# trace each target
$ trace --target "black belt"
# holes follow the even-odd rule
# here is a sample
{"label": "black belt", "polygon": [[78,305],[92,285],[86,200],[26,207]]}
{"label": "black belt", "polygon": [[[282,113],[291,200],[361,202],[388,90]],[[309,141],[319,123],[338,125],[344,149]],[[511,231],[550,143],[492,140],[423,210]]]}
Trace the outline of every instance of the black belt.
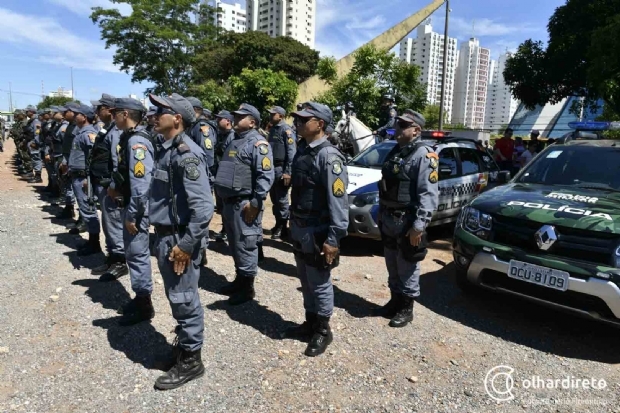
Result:
{"label": "black belt", "polygon": [[328,217],[316,218],[318,217],[302,217],[294,216],[290,219],[292,219],[298,227],[302,228],[318,226],[328,224],[330,223],[330,218]]}
{"label": "black belt", "polygon": [[285,162],[283,161],[285,160],[280,161],[276,160],[274,160],[274,166],[277,167],[283,167]]}
{"label": "black belt", "polygon": [[231,197],[223,199],[224,204],[225,203],[232,204],[236,204],[246,200],[250,200],[253,198],[249,196],[245,197]]}
{"label": "black belt", "polygon": [[70,171],[70,176],[73,177],[83,178],[87,177],[86,171],[84,170],[80,170],[82,171]]}
{"label": "black belt", "polygon": [[187,227],[186,225],[180,225],[176,227],[170,226],[164,225],[155,225],[154,227],[157,235],[160,236],[166,236],[173,235],[185,232]]}

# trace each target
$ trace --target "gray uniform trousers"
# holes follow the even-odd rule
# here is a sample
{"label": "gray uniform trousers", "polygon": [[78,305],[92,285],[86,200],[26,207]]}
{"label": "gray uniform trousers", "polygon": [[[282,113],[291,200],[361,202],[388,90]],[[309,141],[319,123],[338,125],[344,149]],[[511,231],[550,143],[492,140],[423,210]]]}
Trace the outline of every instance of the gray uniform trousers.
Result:
{"label": "gray uniform trousers", "polygon": [[[33,148],[29,146],[28,147],[33,166],[33,170],[36,172],[41,172],[43,167],[43,164],[41,156],[41,149],[37,147],[36,149]],[[34,141],[32,141],[27,145],[30,145],[30,143],[34,143]]]}
{"label": "gray uniform trousers", "polygon": [[137,296],[144,296],[151,295],[153,288],[150,256],[149,243],[149,221],[148,217],[143,217],[135,223],[139,232],[135,235],[130,234],[124,225],[126,209],[123,212],[123,240],[124,244],[126,261],[129,271],[132,289]]}
{"label": "gray uniform trousers", "polygon": [[99,202],[101,206],[102,218],[102,226],[105,238],[106,247],[108,254],[125,255],[125,250],[124,246],[123,233],[124,224],[122,219],[123,213],[123,208],[118,206],[114,200],[107,195],[107,188],[101,187],[98,196]]}
{"label": "gray uniform trousers", "polygon": [[[381,221],[380,228],[384,242],[384,255],[387,269],[389,274],[388,281],[388,285],[391,291],[397,293],[410,297],[418,297],[420,293],[419,283],[421,270],[420,261],[412,262],[405,259],[403,253],[402,249],[395,245],[387,246],[385,240],[385,236],[397,240],[405,235],[410,226],[407,221],[411,222],[408,216],[398,218],[385,210],[381,215]],[[410,241],[402,239],[408,243]]]}
{"label": "gray uniform trousers", "polygon": [[[82,177],[72,177],[71,180],[72,186],[82,219],[87,226],[88,232],[90,234],[100,234],[100,225],[96,205],[91,206],[88,202],[88,197],[83,187],[83,183],[86,178]],[[100,185],[93,185],[93,193],[98,194],[101,189]]]}
{"label": "gray uniform trousers", "polygon": [[200,276],[200,268],[201,258],[200,247],[194,248],[190,262],[182,276],[178,276],[174,271],[173,262],[169,261],[170,250],[177,244],[173,235],[160,236],[158,235],[155,242],[155,248],[158,266],[163,279],[165,291],[170,303],[173,316],[178,323],[177,333],[180,347],[187,351],[195,351],[202,348],[204,332],[204,310],[201,304],[198,289],[198,284]]}
{"label": "gray uniform trousers", "polygon": [[235,266],[236,276],[256,277],[258,269],[258,250],[257,243],[262,241],[262,219],[263,211],[259,212],[254,222],[250,225],[246,224],[243,218],[243,207],[250,201],[246,200],[235,202],[229,202],[225,200],[223,207],[223,212],[222,216]]}
{"label": "gray uniform trousers", "polygon": [[287,221],[289,218],[289,200],[288,193],[290,187],[285,186],[282,180],[282,167],[275,167],[275,180],[269,192],[272,203],[273,204],[272,209],[273,214],[277,221]]}
{"label": "gray uniform trousers", "polygon": [[[305,311],[311,313],[326,317],[331,317],[333,312],[334,304],[334,293],[330,269],[321,269],[308,265],[302,254],[312,254],[315,250],[315,233],[327,231],[327,225],[317,226],[300,227],[294,218],[291,221],[290,230],[291,238],[294,244],[301,245],[301,254],[295,250],[295,258],[298,276],[301,282],[304,306]],[[322,251],[322,244],[318,246]]]}

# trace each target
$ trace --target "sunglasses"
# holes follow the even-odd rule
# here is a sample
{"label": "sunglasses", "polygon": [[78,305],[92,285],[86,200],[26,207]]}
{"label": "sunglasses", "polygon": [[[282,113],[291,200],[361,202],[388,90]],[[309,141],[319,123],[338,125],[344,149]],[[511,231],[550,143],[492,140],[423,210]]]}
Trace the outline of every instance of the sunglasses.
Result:
{"label": "sunglasses", "polygon": [[156,116],[165,115],[167,114],[172,115],[176,115],[177,113],[170,109],[164,108],[159,107],[156,113]]}
{"label": "sunglasses", "polygon": [[407,129],[411,127],[416,126],[414,123],[410,122],[402,121],[398,121],[397,124],[401,129]]}
{"label": "sunglasses", "polygon": [[309,122],[309,121],[316,120],[318,121],[319,119],[312,117],[309,118],[297,117],[296,120],[299,124],[305,124]]}

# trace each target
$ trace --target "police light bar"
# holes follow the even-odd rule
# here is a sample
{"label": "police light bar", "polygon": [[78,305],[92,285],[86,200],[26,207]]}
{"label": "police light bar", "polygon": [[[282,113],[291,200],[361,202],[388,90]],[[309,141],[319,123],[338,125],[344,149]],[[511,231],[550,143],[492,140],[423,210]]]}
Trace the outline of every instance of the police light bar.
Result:
{"label": "police light bar", "polygon": [[[607,130],[611,129],[611,122],[595,121],[586,121],[584,122],[569,122],[568,125],[571,129],[579,130],[594,131],[600,131]],[[615,124],[618,122],[612,122]]]}
{"label": "police light bar", "polygon": [[451,132],[447,131],[422,131],[422,137],[437,139],[440,139],[445,138],[451,136]]}

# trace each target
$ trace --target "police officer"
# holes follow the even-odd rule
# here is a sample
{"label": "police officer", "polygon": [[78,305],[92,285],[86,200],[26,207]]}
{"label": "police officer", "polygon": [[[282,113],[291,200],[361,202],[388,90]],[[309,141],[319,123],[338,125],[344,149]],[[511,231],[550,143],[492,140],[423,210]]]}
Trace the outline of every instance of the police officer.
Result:
{"label": "police officer", "polygon": [[[59,175],[62,179],[64,183],[65,199],[65,206],[63,210],[57,217],[63,219],[75,218],[74,205],[74,194],[68,167],[68,163],[73,145],[74,138],[80,129],[77,127],[74,110],[80,105],[74,102],[68,102],[64,107],[64,118],[66,122],[66,127],[61,127],[60,132],[62,142],[61,147],[62,155],[59,167]],[[83,224],[80,216],[79,223]]]}
{"label": "police officer", "polygon": [[[72,183],[72,187],[75,195],[83,222],[86,226],[89,236],[88,242],[84,246],[78,250],[78,255],[83,256],[95,254],[101,252],[100,239],[100,224],[96,206],[95,195],[99,189],[99,186],[89,181],[86,169],[86,163],[96,139],[97,133],[91,122],[94,120],[94,113],[90,107],[86,105],[81,105],[74,108],[76,124],[79,130],[73,142],[68,163],[69,171]],[[70,230],[70,234],[78,234],[82,228],[76,227]]]}
{"label": "police officer", "polygon": [[384,125],[377,130],[372,133],[379,136],[384,140],[386,138],[388,129],[393,129],[395,125],[396,121],[397,114],[396,107],[394,104],[394,99],[391,94],[384,94],[381,109],[379,122]]}
{"label": "police officer", "polygon": [[306,320],[303,324],[286,331],[286,336],[310,340],[305,352],[307,356],[313,357],[322,354],[334,339],[328,322],[333,313],[334,301],[333,286],[331,280],[331,269],[338,265],[339,241],[346,235],[348,226],[347,171],[343,154],[329,142],[324,129],[332,122],[332,112],[327,106],[313,102],[308,102],[304,109],[293,113],[299,134],[304,138],[295,157],[292,168],[291,221],[291,235],[298,275],[301,281]]}
{"label": "police officer", "polygon": [[41,175],[42,165],[40,155],[39,137],[41,130],[41,123],[38,118],[38,111],[34,106],[30,105],[26,109],[26,114],[28,119],[23,129],[23,133],[24,139],[22,144],[25,148],[25,151],[28,155],[27,172],[21,176],[28,179],[30,184],[31,178],[35,178],[32,183],[38,182],[42,182]]}
{"label": "police officer", "polygon": [[55,172],[53,168],[51,153],[53,135],[57,130],[59,123],[55,117],[57,110],[57,106],[52,106],[48,109],[46,109],[46,115],[47,119],[45,123],[42,127],[42,142],[41,155],[43,160],[43,164],[46,170],[48,177],[48,185],[42,190],[45,192],[55,192]]}
{"label": "police officer", "polygon": [[260,121],[260,112],[253,106],[244,102],[238,110],[233,112],[234,118],[235,139],[228,145],[219,164],[215,184],[216,193],[223,199],[223,219],[236,269],[236,279],[221,289],[220,294],[230,295],[229,301],[230,305],[238,305],[255,298],[254,279],[257,275],[259,252],[258,244],[262,239],[262,214],[266,197],[274,181],[273,158],[270,145],[257,131]]}
{"label": "police officer", "polygon": [[296,141],[294,132],[291,128],[284,120],[286,113],[283,107],[275,106],[269,112],[272,126],[269,132],[268,142],[270,143],[273,154],[274,164],[275,181],[270,191],[270,199],[273,204],[272,211],[276,221],[276,225],[272,230],[272,239],[288,238],[287,224],[289,216],[289,204],[288,193],[290,185],[292,164],[296,151]]}
{"label": "police officer", "polygon": [[155,129],[156,118],[155,116],[157,111],[157,107],[155,106],[150,106],[146,114],[147,123],[145,131],[146,130],[152,136],[156,136],[157,134],[154,129]]}
{"label": "police officer", "polygon": [[104,264],[91,270],[91,274],[100,276],[100,282],[113,281],[129,273],[125,260],[125,253],[123,235],[122,204],[107,195],[107,191],[112,181],[113,172],[118,170],[118,157],[117,148],[119,144],[121,132],[113,120],[112,111],[114,107],[115,97],[104,93],[100,99],[91,103],[97,108],[98,117],[104,124],[97,134],[93,148],[87,161],[87,172],[90,176],[91,182],[99,189],[96,195],[101,206],[102,224],[107,253]]}
{"label": "police officer", "polygon": [[355,117],[356,117],[356,113],[354,110],[354,104],[350,101],[348,101],[345,105],[344,109],[346,116]]}
{"label": "police officer", "polygon": [[154,160],[154,148],[151,141],[151,137],[140,124],[146,111],[138,100],[130,98],[117,98],[114,102],[113,114],[116,127],[122,131],[117,149],[118,164],[108,191],[108,196],[124,206],[123,217],[123,238],[125,250],[125,256],[135,297],[120,310],[123,315],[119,321],[120,325],[127,326],[150,320],[155,316],[151,298],[153,288],[149,244],[149,216],[148,193],[152,179]]}
{"label": "police officer", "polygon": [[[214,152],[215,158],[215,176],[217,173],[217,168],[225,150],[235,137],[234,129],[233,128],[234,117],[228,110],[221,110],[215,117],[218,129],[217,142]],[[227,241],[227,237],[224,223],[222,224],[222,228],[220,232],[215,234],[216,241],[223,242]],[[222,211],[223,209],[222,198],[215,194],[216,206],[216,212],[224,217]]]}
{"label": "police officer", "polygon": [[413,320],[413,302],[419,295],[420,262],[424,259],[427,253],[427,241],[425,231],[438,205],[438,156],[429,144],[419,139],[425,120],[422,115],[410,109],[397,118],[395,139],[399,142],[388,155],[382,169],[382,178],[379,184],[380,204],[378,223],[384,246],[384,254],[389,277],[388,282],[391,294],[391,300],[377,311],[376,315],[392,318],[389,324],[392,327],[404,327]]}
{"label": "police officer", "polygon": [[[56,206],[60,204],[62,195],[65,188],[65,177],[61,175],[60,170],[59,170],[63,160],[62,139],[69,123],[69,122],[64,119],[64,114],[67,109],[63,106],[56,106],[56,112],[53,116],[57,124],[56,128],[52,131],[51,142],[49,153],[53,179],[54,181],[54,188],[53,195],[56,199],[51,204]],[[72,216],[68,216],[70,219]]]}
{"label": "police officer", "polygon": [[156,233],[155,249],[159,268],[174,317],[178,323],[176,330],[178,341],[176,364],[165,374],[156,380],[155,387],[162,390],[173,389],[204,375],[205,370],[201,357],[204,328],[204,311],[200,302],[198,286],[200,271],[202,238],[208,237],[208,226],[213,214],[213,200],[210,188],[205,153],[183,131],[196,120],[191,102],[179,95],[174,93],[167,97],[150,96],[150,101],[158,107],[156,131],[163,136],[164,142],[158,145],[152,188],[150,194],[150,217]]}

